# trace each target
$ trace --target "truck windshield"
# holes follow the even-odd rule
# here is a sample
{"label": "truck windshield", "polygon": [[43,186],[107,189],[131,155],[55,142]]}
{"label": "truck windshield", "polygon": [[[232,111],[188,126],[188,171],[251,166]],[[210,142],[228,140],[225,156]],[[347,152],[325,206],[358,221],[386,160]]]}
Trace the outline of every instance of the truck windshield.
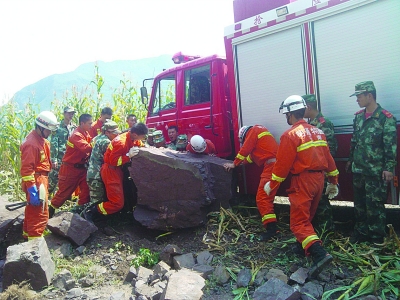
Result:
{"label": "truck windshield", "polygon": [[176,89],[175,74],[172,74],[160,79],[156,82],[154,90],[154,98],[150,110],[151,115],[156,115],[161,111],[171,109],[176,107]]}
{"label": "truck windshield", "polygon": [[185,71],[185,105],[189,105],[201,103],[210,102],[210,65],[205,65],[207,66],[203,66]]}

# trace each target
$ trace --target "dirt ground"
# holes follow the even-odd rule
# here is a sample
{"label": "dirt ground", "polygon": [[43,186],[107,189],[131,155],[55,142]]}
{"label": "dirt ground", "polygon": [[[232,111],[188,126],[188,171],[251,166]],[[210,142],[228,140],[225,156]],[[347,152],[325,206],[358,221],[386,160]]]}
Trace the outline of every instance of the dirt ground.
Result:
{"label": "dirt ground", "polygon": [[[124,280],[129,270],[132,259],[141,249],[145,248],[154,253],[159,252],[168,244],[175,244],[185,253],[198,253],[205,250],[209,251],[214,255],[213,266],[222,265],[230,269],[233,274],[237,274],[240,269],[247,268],[251,270],[276,268],[281,270],[289,276],[300,267],[308,267],[312,263],[307,258],[297,255],[293,252],[295,240],[289,229],[289,215],[287,209],[278,209],[280,236],[274,241],[269,243],[259,242],[259,235],[262,231],[259,218],[255,208],[247,206],[233,213],[223,210],[219,212],[210,214],[208,224],[202,227],[178,230],[171,232],[165,232],[149,230],[134,221],[130,214],[118,214],[105,221],[98,223],[99,229],[84,243],[85,251],[80,255],[73,252],[71,256],[63,259],[55,259],[58,273],[63,267],[69,269],[78,280],[94,270],[89,268],[76,271],[77,265],[103,268],[104,272],[98,274],[93,285],[84,289],[87,299],[108,299],[113,291],[124,291],[128,296],[132,291],[132,286]],[[361,273],[359,269],[336,258],[332,266],[321,274],[321,284],[327,288],[334,288],[339,285],[350,285]],[[233,292],[236,288],[234,277],[226,284],[219,286],[212,277],[206,282],[203,299],[235,299]],[[338,251],[338,244],[345,248],[350,246],[348,240],[350,222],[340,222],[336,223],[337,232],[333,235],[320,235],[327,249]],[[16,222],[8,232],[7,239],[3,241],[0,253],[0,259],[4,259],[6,247],[23,241],[21,237],[21,225]],[[35,296],[40,299],[64,299],[67,291],[60,291],[49,287]],[[64,241],[50,233],[46,238],[50,249],[55,248]],[[248,288],[249,300],[256,287],[253,285]],[[6,299],[4,290],[0,295],[0,299]],[[342,275],[337,277],[338,269]],[[246,296],[236,299],[248,299]]]}

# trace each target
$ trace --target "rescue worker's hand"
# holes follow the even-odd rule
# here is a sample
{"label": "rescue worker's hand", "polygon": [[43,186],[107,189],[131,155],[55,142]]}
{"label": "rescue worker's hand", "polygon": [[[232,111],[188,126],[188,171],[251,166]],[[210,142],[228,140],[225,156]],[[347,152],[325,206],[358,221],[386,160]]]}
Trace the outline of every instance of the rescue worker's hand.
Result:
{"label": "rescue worker's hand", "polygon": [[336,197],[337,196],[339,191],[338,186],[334,184],[328,183],[326,190],[325,195],[328,195],[328,199],[332,199]]}
{"label": "rescue worker's hand", "polygon": [[268,182],[264,185],[264,190],[268,196],[269,196],[272,190],[270,186],[270,181]]}
{"label": "rescue worker's hand", "polygon": [[231,163],[226,163],[223,165],[226,171],[230,171],[230,170],[235,168],[235,166],[233,162]]}
{"label": "rescue worker's hand", "polygon": [[393,173],[388,171],[383,171],[382,174],[382,179],[388,182],[392,180],[393,178]]}
{"label": "rescue worker's hand", "polygon": [[139,153],[139,148],[135,146],[131,148],[128,153],[127,156],[129,156],[129,158],[131,158],[135,156]]}
{"label": "rescue worker's hand", "polygon": [[35,206],[39,206],[41,203],[39,197],[38,189],[37,189],[36,185],[35,185],[31,187],[27,189],[27,190],[29,194],[29,204]]}

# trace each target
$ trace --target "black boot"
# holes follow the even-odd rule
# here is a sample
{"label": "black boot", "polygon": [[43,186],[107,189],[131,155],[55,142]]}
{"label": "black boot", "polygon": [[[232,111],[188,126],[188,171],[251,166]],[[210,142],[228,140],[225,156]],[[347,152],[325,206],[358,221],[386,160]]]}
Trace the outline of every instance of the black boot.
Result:
{"label": "black boot", "polygon": [[319,242],[315,242],[308,250],[313,260],[313,266],[310,268],[309,275],[310,278],[315,278],[333,259],[333,257],[323,248]]}
{"label": "black boot", "polygon": [[296,241],[295,244],[292,245],[291,248],[294,254],[295,254],[301,257],[305,257],[305,252],[300,242]]}
{"label": "black boot", "polygon": [[52,218],[53,217],[55,212],[55,208],[51,206],[49,206],[48,209],[49,214],[49,218]]}
{"label": "black boot", "polygon": [[279,231],[277,227],[277,222],[272,222],[267,224],[266,232],[262,233],[260,237],[260,240],[263,241],[269,241],[275,237],[279,234]]}
{"label": "black boot", "polygon": [[97,205],[93,205],[88,207],[82,212],[84,218],[89,222],[94,223],[94,220],[101,214],[98,212]]}

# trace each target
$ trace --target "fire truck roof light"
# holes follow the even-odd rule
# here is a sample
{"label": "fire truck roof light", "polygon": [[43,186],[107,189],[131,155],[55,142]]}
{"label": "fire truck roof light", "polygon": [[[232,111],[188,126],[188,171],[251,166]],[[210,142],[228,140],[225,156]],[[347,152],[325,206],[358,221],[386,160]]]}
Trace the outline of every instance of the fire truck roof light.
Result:
{"label": "fire truck roof light", "polygon": [[200,56],[198,55],[185,55],[181,53],[183,52],[179,52],[175,54],[174,54],[172,58],[172,59],[175,64],[179,64],[184,62],[188,62],[198,58],[200,58]]}

